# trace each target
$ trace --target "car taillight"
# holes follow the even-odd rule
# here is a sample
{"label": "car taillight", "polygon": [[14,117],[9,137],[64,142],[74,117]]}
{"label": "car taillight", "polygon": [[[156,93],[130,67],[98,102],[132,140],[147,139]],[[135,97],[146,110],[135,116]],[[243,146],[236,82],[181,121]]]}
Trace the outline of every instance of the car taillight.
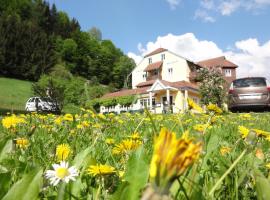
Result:
{"label": "car taillight", "polygon": [[[232,94],[234,90],[233,89],[229,89],[229,94]],[[269,89],[269,91],[270,91],[270,90]]]}
{"label": "car taillight", "polygon": [[268,89],[267,90],[270,92],[270,86],[266,88]]}

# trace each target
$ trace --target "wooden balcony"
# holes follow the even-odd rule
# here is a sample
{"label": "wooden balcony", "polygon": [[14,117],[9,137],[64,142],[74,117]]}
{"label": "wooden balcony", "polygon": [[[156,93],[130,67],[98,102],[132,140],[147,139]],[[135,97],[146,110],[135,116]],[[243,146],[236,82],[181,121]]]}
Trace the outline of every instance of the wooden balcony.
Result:
{"label": "wooden balcony", "polygon": [[147,75],[146,81],[154,80],[158,79],[162,80],[162,76],[160,75],[149,75],[148,77]]}

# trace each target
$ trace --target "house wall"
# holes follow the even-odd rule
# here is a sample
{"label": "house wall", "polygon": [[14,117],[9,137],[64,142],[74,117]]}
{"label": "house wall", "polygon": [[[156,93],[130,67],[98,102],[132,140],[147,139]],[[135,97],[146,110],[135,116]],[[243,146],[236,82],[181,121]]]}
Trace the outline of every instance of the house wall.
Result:
{"label": "house wall", "polygon": [[[162,73],[161,72],[162,78],[162,80],[170,81],[171,82],[175,82],[184,80],[189,82],[189,74],[190,70],[187,61],[183,58],[172,53],[168,51],[165,51],[155,55],[144,58],[136,67],[133,71],[132,74],[132,86],[133,90],[139,83],[144,82],[147,80],[143,78],[144,70],[149,64],[149,58],[151,58],[153,63],[161,61],[161,55],[165,53],[165,60],[163,60]],[[172,75],[169,74],[168,69],[172,67]]]}
{"label": "house wall", "polygon": [[[226,87],[227,86],[228,87],[227,90],[232,82],[233,81],[236,79],[236,68],[229,68],[223,67],[222,70],[222,74],[227,83]],[[231,76],[230,77],[226,77],[225,74],[225,69],[231,69]]]}

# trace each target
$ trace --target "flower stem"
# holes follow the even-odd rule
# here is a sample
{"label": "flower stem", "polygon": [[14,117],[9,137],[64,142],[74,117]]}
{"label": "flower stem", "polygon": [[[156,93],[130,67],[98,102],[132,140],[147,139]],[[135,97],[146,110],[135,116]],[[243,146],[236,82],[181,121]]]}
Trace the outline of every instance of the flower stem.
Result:
{"label": "flower stem", "polygon": [[247,149],[245,149],[233,163],[230,167],[222,176],[216,183],[213,187],[209,193],[210,196],[212,196],[214,192],[221,183],[225,178],[232,170],[241,159],[245,154],[247,151]]}

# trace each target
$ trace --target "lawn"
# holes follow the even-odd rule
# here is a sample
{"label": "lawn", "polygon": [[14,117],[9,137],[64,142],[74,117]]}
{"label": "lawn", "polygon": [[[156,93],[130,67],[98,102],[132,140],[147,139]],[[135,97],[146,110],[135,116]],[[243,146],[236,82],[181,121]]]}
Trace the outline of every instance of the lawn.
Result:
{"label": "lawn", "polygon": [[50,114],[46,115],[32,114],[12,116],[7,116],[0,120],[0,171],[1,175],[0,184],[0,198],[7,199],[57,199],[105,199],[126,200],[145,199],[150,200],[161,199],[267,199],[270,195],[270,184],[269,180],[270,164],[270,113],[245,113],[241,114],[223,113],[214,106],[210,106],[206,113],[198,114],[193,113],[157,115],[147,112],[140,114],[124,113],[120,115],[110,114],[97,114],[90,110],[81,109],[76,115],[68,114],[57,116]]}
{"label": "lawn", "polygon": [[0,78],[0,112],[3,113],[13,111],[24,111],[26,101],[33,95],[32,93],[31,86],[31,82],[14,79],[6,78]]}

